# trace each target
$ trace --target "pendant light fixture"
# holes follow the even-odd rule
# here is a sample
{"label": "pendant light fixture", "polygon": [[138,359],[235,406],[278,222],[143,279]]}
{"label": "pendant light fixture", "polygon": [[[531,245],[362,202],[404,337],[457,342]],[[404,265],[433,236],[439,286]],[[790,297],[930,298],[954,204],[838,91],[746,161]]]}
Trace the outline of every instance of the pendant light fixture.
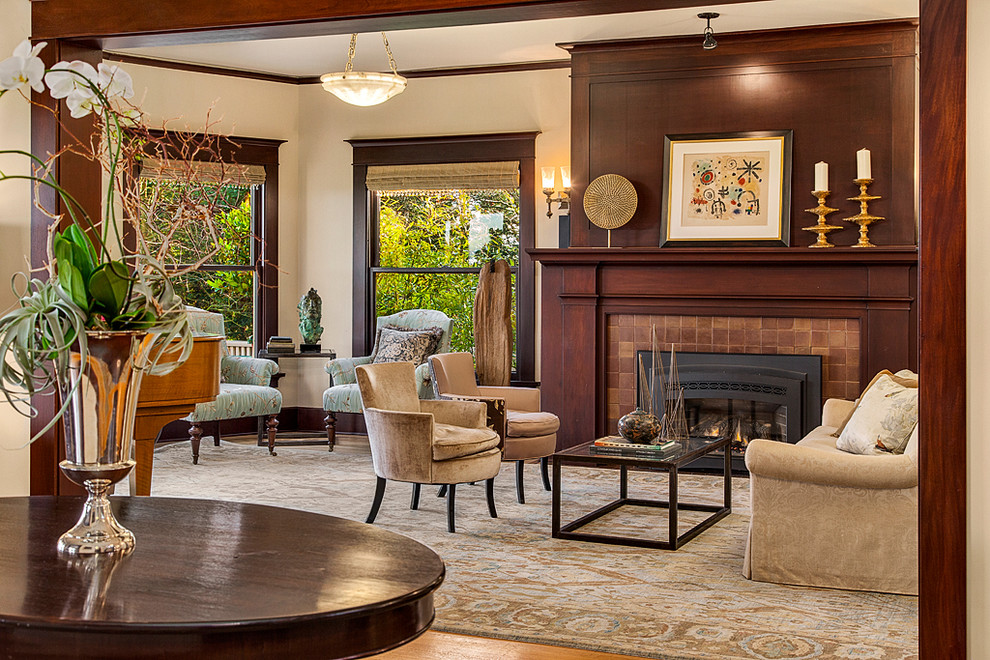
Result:
{"label": "pendant light fixture", "polygon": [[370,106],[380,104],[405,90],[407,79],[397,73],[396,66],[385,33],[381,32],[382,38],[392,73],[366,72],[356,72],[352,70],[356,45],[357,33],[351,35],[348,57],[344,71],[324,74],[321,78],[323,88],[345,102],[356,106]]}

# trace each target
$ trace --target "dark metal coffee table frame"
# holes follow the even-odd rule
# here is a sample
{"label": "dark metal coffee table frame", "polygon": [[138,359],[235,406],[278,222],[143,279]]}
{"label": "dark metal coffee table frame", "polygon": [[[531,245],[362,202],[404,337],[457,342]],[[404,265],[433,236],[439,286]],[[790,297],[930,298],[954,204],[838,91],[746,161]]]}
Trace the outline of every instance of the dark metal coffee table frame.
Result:
{"label": "dark metal coffee table frame", "polygon": [[[600,454],[591,453],[591,441],[553,454],[552,520],[552,537],[556,538],[669,550],[676,550],[726,516],[731,512],[731,462],[730,439],[709,440],[689,439],[683,448],[663,458],[641,458],[637,456]],[[620,469],[620,486],[618,499],[562,526],[560,513],[561,499],[561,467],[566,464]],[[575,531],[624,506],[642,506],[670,509],[667,541],[596,533]],[[720,448],[724,450],[723,495],[723,506],[678,502],[678,469]],[[653,471],[666,471],[669,476],[669,501],[628,498],[628,472],[629,468]],[[682,534],[677,534],[678,510],[713,512],[710,516]]]}

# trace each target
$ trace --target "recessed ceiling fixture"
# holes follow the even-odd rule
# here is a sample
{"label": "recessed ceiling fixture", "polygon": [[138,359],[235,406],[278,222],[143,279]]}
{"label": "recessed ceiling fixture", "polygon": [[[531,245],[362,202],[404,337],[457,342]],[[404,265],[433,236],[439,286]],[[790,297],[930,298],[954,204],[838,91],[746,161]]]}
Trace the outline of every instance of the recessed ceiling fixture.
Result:
{"label": "recessed ceiling fixture", "polygon": [[406,88],[407,79],[397,73],[396,66],[385,33],[381,32],[382,38],[392,73],[366,72],[356,72],[352,70],[356,45],[357,33],[351,35],[348,58],[344,71],[324,74],[321,78],[323,88],[349,104],[360,106],[370,106],[379,104],[402,92]]}
{"label": "recessed ceiling fixture", "polygon": [[714,37],[714,33],[710,23],[712,19],[719,17],[720,13],[710,12],[698,13],[698,17],[707,21],[706,27],[704,31],[703,49],[710,50],[717,48],[717,42]]}

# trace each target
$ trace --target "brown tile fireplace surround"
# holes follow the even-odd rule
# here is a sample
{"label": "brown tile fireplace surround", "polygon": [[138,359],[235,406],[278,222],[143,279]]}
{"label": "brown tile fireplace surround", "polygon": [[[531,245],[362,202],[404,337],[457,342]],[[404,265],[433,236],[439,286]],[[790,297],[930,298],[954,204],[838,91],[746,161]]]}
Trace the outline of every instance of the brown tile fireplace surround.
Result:
{"label": "brown tile fireplace surround", "polygon": [[813,250],[802,248],[661,249],[657,248],[573,248],[530,252],[542,266],[541,384],[543,407],[561,416],[558,445],[565,448],[615,431],[617,418],[636,407],[636,350],[649,350],[654,326],[662,349],[689,352],[822,355],[823,397],[855,398],[872,375],[881,369],[917,368],[916,247],[897,248]]}

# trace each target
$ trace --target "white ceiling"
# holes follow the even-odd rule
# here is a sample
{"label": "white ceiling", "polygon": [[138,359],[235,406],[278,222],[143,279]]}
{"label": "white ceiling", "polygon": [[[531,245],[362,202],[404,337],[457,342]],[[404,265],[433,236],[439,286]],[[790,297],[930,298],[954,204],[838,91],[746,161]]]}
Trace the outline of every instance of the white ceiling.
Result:
{"label": "white ceiling", "polygon": [[[505,23],[396,31],[387,34],[399,71],[535,62],[567,59],[567,53],[554,45],[560,43],[661,36],[699,34],[699,45],[705,22],[697,17],[698,9],[677,9]],[[298,77],[309,77],[345,67],[349,35],[325,36],[173,46],[119,49],[114,52],[179,62]],[[722,14],[712,22],[715,33],[768,29],[809,25],[918,17],[918,0],[770,0],[703,8]],[[387,70],[387,59],[378,33],[359,34],[354,65],[355,70]]]}

